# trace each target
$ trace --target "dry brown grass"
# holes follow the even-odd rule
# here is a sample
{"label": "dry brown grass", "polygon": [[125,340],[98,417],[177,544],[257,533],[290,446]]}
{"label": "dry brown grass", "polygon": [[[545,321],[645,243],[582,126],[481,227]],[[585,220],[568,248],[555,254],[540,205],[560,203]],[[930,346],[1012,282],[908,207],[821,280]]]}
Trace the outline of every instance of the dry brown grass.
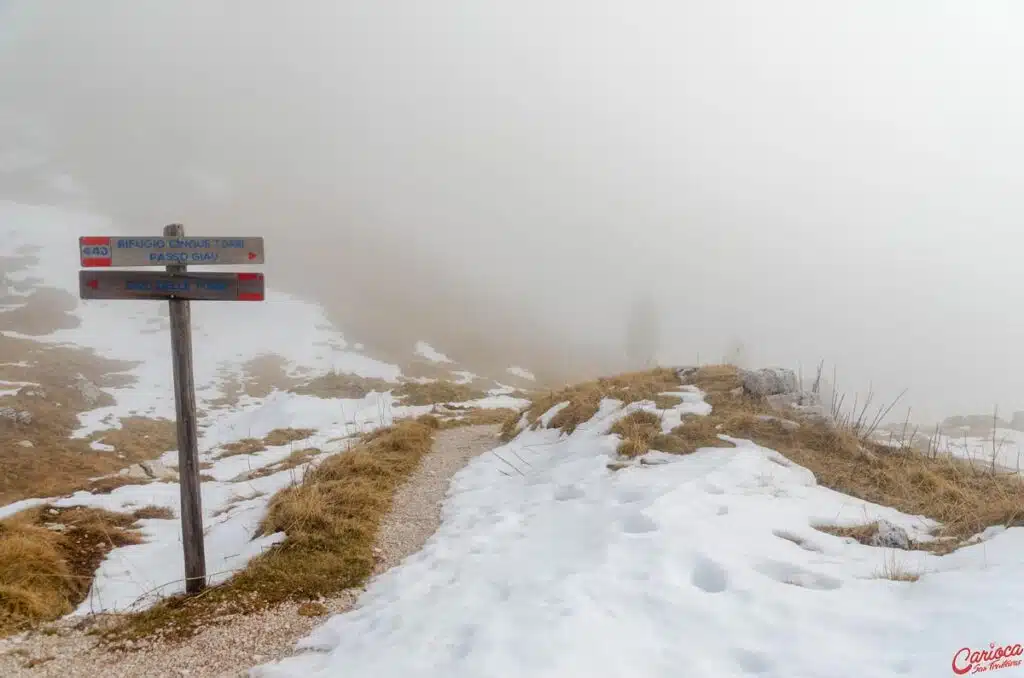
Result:
{"label": "dry brown grass", "polygon": [[669,433],[662,433],[661,418],[655,413],[648,411],[638,411],[630,414],[615,423],[609,432],[624,438],[617,450],[619,455],[630,458],[639,457],[652,450],[674,454],[690,454],[701,448],[708,447],[734,447],[734,445],[719,438],[715,421],[707,417],[692,415],[685,416],[681,424],[672,429]]}
{"label": "dry brown grass", "polygon": [[936,536],[943,538],[965,539],[993,525],[1008,525],[1024,520],[1024,484],[1016,475],[995,473],[980,469],[967,462],[945,457],[929,457],[911,449],[895,450],[879,444],[862,442],[853,432],[818,421],[806,420],[795,430],[789,430],[778,421],[764,416],[773,412],[763,403],[732,392],[741,384],[736,368],[716,366],[699,370],[689,381],[706,392],[714,410],[706,421],[714,423],[718,432],[747,439],[776,450],[813,473],[820,484],[843,493],[914,515],[924,515],[943,524]]}
{"label": "dry brown grass", "polygon": [[[88,439],[73,439],[69,437],[78,424],[72,407],[54,407],[59,395],[52,393],[50,400],[33,402],[20,397],[0,398],[0,405],[27,409],[33,413],[33,422],[27,425],[0,425],[0,446],[5,451],[0,457],[0,503],[4,504],[27,498],[65,495],[81,489],[108,492],[132,481],[124,481],[111,475],[135,463],[157,458],[164,452],[175,447],[174,439],[167,436],[169,421],[134,418],[124,420],[125,428],[98,433],[92,438],[116,442],[117,453],[97,451],[90,448]],[[21,440],[30,440],[35,447],[25,449],[16,444]]]}
{"label": "dry brown grass", "polygon": [[297,615],[304,617],[319,617],[326,616],[329,612],[328,608],[321,603],[313,602],[308,602],[300,605],[297,609]]}
{"label": "dry brown grass", "polygon": [[220,389],[224,395],[211,403],[211,407],[218,408],[236,405],[242,396],[265,398],[276,389],[285,390],[295,388],[301,381],[287,373],[288,362],[281,356],[274,354],[266,354],[252,359],[241,366],[238,375],[232,373],[221,377]]}
{"label": "dry brown grass", "polygon": [[218,456],[222,458],[233,456],[253,454],[268,450],[263,440],[252,438],[246,438],[238,441],[227,443],[222,446],[223,452]]}
{"label": "dry brown grass", "polygon": [[109,494],[118,488],[130,485],[144,485],[150,483],[149,479],[130,478],[126,476],[118,475],[113,475],[96,479],[90,482],[84,489],[94,494]]}
{"label": "dry brown grass", "polygon": [[453,428],[465,426],[486,425],[506,425],[510,420],[513,426],[520,416],[518,411],[506,408],[468,408],[459,414],[458,418],[445,420],[441,423],[441,428]]}
{"label": "dry brown grass", "polygon": [[416,421],[405,421],[367,435],[345,453],[330,457],[304,475],[301,482],[274,495],[261,526],[261,534],[285,532],[286,541],[253,560],[231,580],[196,597],[175,597],[128,619],[124,625],[105,634],[106,641],[116,644],[147,635],[178,639],[194,634],[198,628],[221,620],[227,615],[250,612],[289,600],[313,601],[362,584],[371,574],[375,563],[373,548],[380,522],[390,507],[394,492],[404,483],[430,449],[437,419],[426,417]]}
{"label": "dry brown grass", "polygon": [[877,521],[860,525],[851,526],[821,525],[814,525],[813,527],[818,530],[838,537],[847,538],[852,538],[863,544],[868,544],[871,539],[877,533],[878,527]]}
{"label": "dry brown grass", "polygon": [[681,383],[673,369],[658,368],[653,370],[625,374],[564,388],[560,390],[535,395],[527,412],[529,422],[535,424],[539,418],[553,407],[565,402],[570,404],[551,419],[550,427],[559,429],[566,433],[572,433],[579,425],[588,421],[598,412],[601,401],[606,398],[612,398],[627,404],[644,400],[654,400],[663,392],[677,390]]}
{"label": "dry brown grass", "polygon": [[322,453],[322,451],[316,448],[307,448],[305,449],[292,451],[287,458],[281,461],[255,470],[246,475],[249,480],[257,478],[266,477],[284,471],[294,469],[307,463],[314,457]]}
{"label": "dry brown grass", "polygon": [[610,432],[618,435],[623,439],[618,448],[618,453],[625,457],[636,457],[641,456],[649,451],[651,442],[661,434],[661,420],[656,414],[646,411],[636,411],[618,420],[612,427]]}
{"label": "dry brown grass", "polygon": [[152,459],[158,457],[163,453],[177,448],[176,422],[166,419],[155,419],[140,417],[127,417],[120,420],[121,428],[94,433],[90,440],[113,446],[118,454],[134,459]]}
{"label": "dry brown grass", "polygon": [[292,388],[291,391],[300,395],[309,395],[327,399],[342,398],[349,399],[362,398],[372,392],[384,393],[394,388],[394,384],[378,379],[367,378],[347,373],[332,372],[315,378]]}
{"label": "dry brown grass", "polygon": [[393,390],[394,396],[402,399],[402,404],[417,406],[446,403],[463,402],[483,398],[487,394],[469,386],[441,380],[427,383],[405,382]]}
{"label": "dry brown grass", "polygon": [[281,446],[309,438],[317,432],[313,429],[301,428],[279,428],[271,431],[264,437],[264,443],[269,446]]}
{"label": "dry brown grass", "polygon": [[133,528],[137,519],[133,516],[80,507],[61,509],[45,506],[21,512],[0,522],[0,634],[4,635],[26,629],[69,613],[86,598],[95,571],[106,555],[114,548],[141,542],[141,537]]}
{"label": "dry brown grass", "polygon": [[150,505],[133,511],[132,515],[136,520],[151,519],[172,519],[176,517],[174,512],[170,509],[166,507],[154,506]]}
{"label": "dry brown grass", "polygon": [[[945,553],[989,526],[1024,524],[1024,483],[1014,474],[994,473],[957,459],[924,455],[913,449],[896,450],[876,443],[862,441],[853,431],[811,419],[801,419],[797,412],[776,412],[765,401],[745,395],[738,369],[727,365],[703,366],[687,376],[684,383],[700,387],[713,410],[709,416],[688,416],[668,434],[661,434],[653,413],[628,415],[611,430],[624,438],[619,450],[623,457],[639,456],[650,450],[686,454],[703,447],[729,447],[718,435],[747,439],[777,451],[812,472],[821,485],[873,503],[890,506],[909,514],[925,516],[943,524],[935,535],[939,540],[916,545],[934,553]],[[551,427],[570,432],[596,414],[602,397],[616,398],[626,403],[655,398],[660,393],[679,389],[675,370],[654,370],[590,382],[535,397],[526,417],[534,423],[552,407],[566,401],[570,404],[552,419]],[[503,438],[510,439],[516,431],[517,418],[510,418],[503,428]],[[779,416],[796,421],[800,426],[780,421]]]}
{"label": "dry brown grass", "polygon": [[905,582],[911,583],[919,580],[922,575],[920,571],[911,568],[905,563],[900,561],[896,553],[894,552],[887,555],[882,566],[875,575],[875,579],[884,579],[892,581]]}

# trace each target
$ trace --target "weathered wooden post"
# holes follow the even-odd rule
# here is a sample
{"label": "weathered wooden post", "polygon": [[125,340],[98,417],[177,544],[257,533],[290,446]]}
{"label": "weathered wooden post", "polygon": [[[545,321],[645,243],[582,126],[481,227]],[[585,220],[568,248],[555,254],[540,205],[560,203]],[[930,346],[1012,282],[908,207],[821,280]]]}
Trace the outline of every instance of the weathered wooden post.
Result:
{"label": "weathered wooden post", "polygon": [[166,266],[166,273],[123,271],[80,271],[80,298],[85,299],[144,299],[167,300],[169,305],[172,359],[176,409],[182,530],[187,593],[198,593],[206,587],[206,572],[191,331],[190,300],[259,301],[264,300],[265,282],[261,273],[188,273],[188,264],[229,265],[264,263],[263,238],[234,238],[186,237],[181,223],[165,226],[163,237],[84,237],[80,239],[81,263],[86,268],[121,266]]}
{"label": "weathered wooden post", "polygon": [[[196,414],[190,306],[190,300],[173,298],[168,300],[176,413],[179,467],[180,505],[187,593],[198,593],[206,587],[206,572]],[[185,234],[183,224],[172,224],[164,228],[165,239],[182,238]],[[186,273],[187,264],[173,264],[166,267],[168,274]]]}

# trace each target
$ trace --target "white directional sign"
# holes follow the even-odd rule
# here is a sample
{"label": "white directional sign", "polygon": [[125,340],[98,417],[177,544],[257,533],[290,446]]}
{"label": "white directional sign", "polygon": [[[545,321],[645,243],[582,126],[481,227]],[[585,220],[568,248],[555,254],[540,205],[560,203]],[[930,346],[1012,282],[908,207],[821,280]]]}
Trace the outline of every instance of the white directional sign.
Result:
{"label": "white directional sign", "polygon": [[92,236],[80,238],[81,265],[86,268],[185,265],[256,265],[264,263],[264,245],[262,237],[136,237]]}

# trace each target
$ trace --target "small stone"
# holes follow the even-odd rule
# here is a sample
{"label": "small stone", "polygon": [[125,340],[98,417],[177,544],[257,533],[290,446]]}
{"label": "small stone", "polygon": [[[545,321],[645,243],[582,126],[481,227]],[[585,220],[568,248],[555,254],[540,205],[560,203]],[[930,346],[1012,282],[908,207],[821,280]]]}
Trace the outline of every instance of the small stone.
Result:
{"label": "small stone", "polygon": [[20,447],[25,448],[33,448],[35,444],[28,440],[23,440],[19,442],[16,444]]}
{"label": "small stone", "polygon": [[910,537],[904,528],[895,525],[887,521],[882,520],[878,522],[877,532],[870,539],[868,544],[872,546],[907,550],[910,549],[911,543]]}

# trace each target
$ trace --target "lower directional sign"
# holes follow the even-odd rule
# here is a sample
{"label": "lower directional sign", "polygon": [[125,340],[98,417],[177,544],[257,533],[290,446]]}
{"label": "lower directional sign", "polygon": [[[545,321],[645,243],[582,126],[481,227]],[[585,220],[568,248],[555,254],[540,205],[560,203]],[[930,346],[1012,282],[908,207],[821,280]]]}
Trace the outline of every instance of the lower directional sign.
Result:
{"label": "lower directional sign", "polygon": [[237,301],[263,301],[265,297],[265,281],[262,273],[170,273],[151,271],[104,271],[82,270],[80,274],[80,298],[85,299],[127,299]]}

